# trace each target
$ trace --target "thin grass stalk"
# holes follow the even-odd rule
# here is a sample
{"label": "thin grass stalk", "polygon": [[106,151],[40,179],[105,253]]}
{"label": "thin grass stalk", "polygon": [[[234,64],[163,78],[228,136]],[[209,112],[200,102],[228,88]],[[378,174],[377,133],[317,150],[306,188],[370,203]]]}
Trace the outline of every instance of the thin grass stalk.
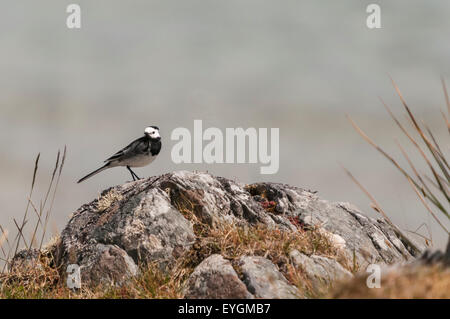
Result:
{"label": "thin grass stalk", "polygon": [[34,229],[32,233],[31,239],[31,243],[30,247],[35,241],[36,235],[39,225],[43,226],[41,219],[42,211],[42,202],[40,206],[40,211],[37,210],[37,209],[31,200],[32,199],[29,199],[32,207],[36,214],[38,220],[37,221]]}
{"label": "thin grass stalk", "polygon": [[[414,173],[417,177],[422,183],[424,185],[426,185],[421,176],[416,169],[413,163],[409,157],[406,152],[397,140],[394,140],[401,151],[403,155],[409,164]],[[408,180],[409,182],[414,184],[411,180],[409,177]],[[422,194],[426,194],[425,193],[422,188],[421,190]],[[436,184],[434,184],[436,188],[437,187],[439,190],[439,186]],[[417,190],[417,187],[414,185],[414,190]],[[432,193],[430,190],[429,192],[432,194]],[[433,213],[433,217],[435,217]],[[445,214],[447,214],[446,211]]]}
{"label": "thin grass stalk", "polygon": [[[430,242],[432,246],[433,241],[432,234],[427,224],[423,223],[414,231],[410,230],[405,230],[408,232],[416,235],[422,238],[426,241],[427,246],[430,246]],[[419,233],[418,232],[419,229],[423,227],[423,226],[426,228],[429,236],[429,238]]]}
{"label": "thin grass stalk", "polygon": [[11,245],[8,238],[9,234],[9,232],[6,228],[6,231],[0,224],[0,229],[2,233],[2,235],[5,235],[5,239],[8,246],[8,249],[11,249]]}
{"label": "thin grass stalk", "polygon": [[441,227],[448,235],[450,234],[446,227],[444,226],[434,213],[422,196],[410,179],[407,180],[409,181],[411,186],[418,196],[425,207],[428,211]]}
{"label": "thin grass stalk", "polygon": [[420,188],[420,187],[417,182],[415,182],[413,178],[411,178],[407,172],[396,162],[394,158],[393,158],[367,136],[362,129],[349,117],[351,116],[346,115],[347,118],[355,129],[359,135],[361,135],[365,141],[369,143],[371,145],[384,156],[390,161],[394,164],[395,167],[401,171],[401,173],[407,177],[410,177],[418,188]]}
{"label": "thin grass stalk", "polygon": [[2,231],[2,233],[0,237],[0,248],[2,252],[4,257],[6,257],[6,253],[3,247],[3,246],[7,239],[8,233],[6,233]]}
{"label": "thin grass stalk", "polygon": [[41,250],[45,236],[49,218],[51,212],[53,207],[55,198],[59,183],[62,172],[62,170],[64,166],[66,155],[67,150],[65,145],[64,149],[63,154],[56,181],[56,183],[54,188],[52,197],[50,207],[47,211],[45,218],[45,222],[41,239],[39,247],[39,250]]}
{"label": "thin grass stalk", "polygon": [[377,212],[381,214],[382,214],[384,218],[388,221],[389,224],[395,228],[397,228],[392,222],[373,196],[370,193],[353,175],[350,171],[343,166],[341,164],[341,166],[347,174],[353,181],[366,195],[371,201],[376,208]]}
{"label": "thin grass stalk", "polygon": [[449,180],[450,182],[450,175],[448,172],[449,167],[444,155],[443,154],[432,133],[430,129],[424,123],[425,128],[429,134],[435,146],[437,159],[436,160],[441,170],[445,176],[448,182]]}
{"label": "thin grass stalk", "polygon": [[[10,260],[9,259],[14,248],[13,247],[15,243],[18,239],[19,234],[16,234],[16,236],[13,242],[12,241],[12,245],[9,249],[7,255],[6,260]],[[6,269],[6,268],[8,265],[8,263],[5,263],[2,268],[1,274],[2,273],[4,273]]]}
{"label": "thin grass stalk", "polygon": [[[396,162],[394,158],[393,158],[374,142],[370,139],[354,121],[347,115],[347,117],[352,125],[359,134],[371,145],[383,155],[390,161],[394,164],[394,165],[403,175],[411,180],[417,188],[423,190],[423,188]],[[444,207],[434,195],[430,190],[428,193],[424,192],[433,204],[437,207],[446,215],[448,214]],[[419,149],[424,156],[423,150],[422,152],[419,146]],[[429,190],[425,183],[424,187]],[[426,161],[427,159],[425,155]],[[442,189],[442,187],[439,188]]]}
{"label": "thin grass stalk", "polygon": [[[401,130],[408,138],[418,150],[421,155],[424,159],[429,167],[433,170],[432,165],[425,153],[420,146],[416,141],[408,132],[404,127],[398,120],[385,102],[380,98],[382,103],[389,114],[394,121]],[[424,196],[426,196],[437,207],[445,214],[447,212],[443,206],[426,184],[422,180],[422,186],[426,189],[427,193],[423,192]],[[407,177],[403,169],[399,165],[395,166]],[[413,180],[415,184],[415,186],[423,191],[423,188],[421,187]],[[357,129],[358,133],[362,132],[362,129]],[[386,152],[382,154],[386,156]],[[372,142],[371,145],[376,144]],[[389,158],[391,161],[393,159]],[[439,176],[439,174],[436,175]]]}
{"label": "thin grass stalk", "polygon": [[443,117],[446,123],[449,134],[450,132],[450,121],[449,123],[447,116],[446,116],[441,109],[440,113],[441,111],[441,114]]}
{"label": "thin grass stalk", "polygon": [[[29,246],[27,245],[25,237],[23,233],[23,229],[24,227],[27,223],[27,221],[25,221],[19,228],[19,226],[16,220],[13,217],[13,220],[20,236],[21,238],[22,236],[22,239],[27,249],[29,249]],[[19,239],[18,243],[20,241]]]}
{"label": "thin grass stalk", "polygon": [[341,166],[348,175],[353,181],[366,195],[369,198],[376,209],[375,210],[382,215],[391,227],[393,228],[395,232],[402,240],[404,242],[413,250],[412,254],[415,256],[420,253],[420,251],[417,246],[410,241],[403,233],[390,219],[381,206],[376,200],[372,194],[357,180],[350,171],[343,166],[341,164]]}
{"label": "thin grass stalk", "polygon": [[[439,190],[439,186],[427,175],[424,175],[424,177],[432,186],[436,188],[436,190]],[[438,177],[440,178],[442,182],[447,184],[447,186],[450,186],[446,180],[445,181],[442,177]]]}
{"label": "thin grass stalk", "polygon": [[[32,241],[34,241],[35,235],[37,231],[38,226],[48,199],[48,197],[52,189],[52,188],[55,178],[56,173],[59,166],[60,156],[60,151],[58,150],[54,168],[51,177],[50,181],[46,194],[44,198],[44,202],[43,203],[41,202],[39,217],[39,219],[36,224],[35,227],[35,231],[34,229]],[[45,226],[42,227],[44,235],[45,237]]]}
{"label": "thin grass stalk", "polygon": [[437,152],[442,161],[444,162],[447,168],[449,168],[449,166],[438,143],[429,127],[424,123],[423,124],[427,132],[430,136],[432,140],[434,145],[438,152]]}
{"label": "thin grass stalk", "polygon": [[60,152],[58,149],[55,165],[54,170],[53,170],[49,185],[45,196],[44,199],[44,203],[43,201],[42,207],[45,207],[48,199],[48,197],[52,188],[55,177],[55,175],[59,166],[60,156]]}
{"label": "thin grass stalk", "polygon": [[[426,137],[421,128],[418,124],[414,116],[409,108],[400,91],[398,87],[391,77],[391,80],[397,93],[398,94],[403,105],[408,114],[411,121],[412,121],[415,128],[422,138],[422,139],[440,167],[442,165],[438,158],[436,154],[437,151],[427,137]],[[443,194],[450,203],[450,198],[448,194],[444,190],[442,185],[433,166],[427,160],[427,163],[435,177],[437,183],[442,190]]]}
{"label": "thin grass stalk", "polygon": [[[38,171],[38,166],[40,155],[40,153],[39,152],[36,158],[34,168],[32,181],[30,191],[28,198],[31,198],[33,192],[36,179],[37,169]],[[26,209],[25,211],[22,222],[22,226],[21,227],[23,228],[25,223],[29,207],[30,203],[28,201],[27,204]],[[17,252],[19,247],[20,241],[20,236],[17,241],[17,245],[14,252],[14,256]]]}

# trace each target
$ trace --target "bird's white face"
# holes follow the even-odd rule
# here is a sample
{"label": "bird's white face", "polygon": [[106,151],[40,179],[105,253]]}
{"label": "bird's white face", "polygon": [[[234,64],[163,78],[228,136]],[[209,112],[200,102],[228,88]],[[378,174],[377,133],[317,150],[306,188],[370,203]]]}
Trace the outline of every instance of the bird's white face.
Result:
{"label": "bird's white face", "polygon": [[149,136],[150,138],[155,139],[160,139],[160,136],[159,129],[150,126],[150,127],[145,128],[145,134]]}

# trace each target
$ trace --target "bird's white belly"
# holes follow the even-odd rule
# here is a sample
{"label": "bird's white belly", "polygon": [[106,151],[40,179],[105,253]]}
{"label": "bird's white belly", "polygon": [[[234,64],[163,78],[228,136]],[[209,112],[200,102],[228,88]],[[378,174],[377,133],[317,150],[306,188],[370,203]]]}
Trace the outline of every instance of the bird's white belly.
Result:
{"label": "bird's white belly", "polygon": [[148,165],[157,157],[150,154],[148,155],[142,155],[136,156],[132,158],[122,161],[121,162],[122,165],[124,165],[132,167],[142,167]]}

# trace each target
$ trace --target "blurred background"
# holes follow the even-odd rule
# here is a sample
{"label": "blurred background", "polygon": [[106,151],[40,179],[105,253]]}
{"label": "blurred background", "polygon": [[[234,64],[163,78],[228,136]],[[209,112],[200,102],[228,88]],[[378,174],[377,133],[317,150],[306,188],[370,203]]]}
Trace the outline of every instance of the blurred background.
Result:
{"label": "blurred background", "polygon": [[[423,222],[429,226],[435,247],[444,247],[447,238],[426,211],[403,176],[355,132],[344,115],[349,114],[374,140],[400,160],[401,153],[393,140],[404,142],[411,157],[421,161],[418,155],[389,117],[377,97],[382,97],[398,116],[404,120],[402,107],[388,76],[394,78],[414,112],[432,128],[438,140],[448,145],[448,134],[440,112],[446,108],[440,78],[442,74],[450,83],[450,1],[424,0],[375,1],[381,6],[382,29],[368,29],[366,7],[373,1],[278,1],[248,0],[207,1],[203,0],[165,1],[73,0],[9,1],[1,0],[0,27],[0,199],[1,206],[0,223],[15,234],[13,218],[20,221],[24,213],[36,155],[40,152],[41,158],[34,200],[37,204],[44,196],[57,151],[67,145],[68,154],[51,218],[51,233],[61,231],[70,214],[81,205],[98,197],[102,189],[131,180],[126,168],[114,168],[77,185],[78,179],[101,165],[103,160],[142,134],[145,126],[156,125],[162,129],[163,149],[157,160],[148,167],[134,170],[140,176],[151,176],[175,170],[203,170],[247,183],[261,181],[277,181],[315,190],[326,200],[352,202],[372,218],[378,216],[369,206],[369,201],[340,167],[339,162],[350,170],[375,197],[398,226],[408,230],[416,230]],[[171,131],[177,127],[193,129],[193,119],[202,119],[204,129],[208,127],[280,127],[280,169],[276,175],[259,175],[260,164],[176,165],[171,161]],[[66,26],[66,6],[74,2],[81,6],[82,28],[70,30]],[[431,236],[423,226],[420,233]],[[31,226],[26,226],[26,235],[32,232]]]}

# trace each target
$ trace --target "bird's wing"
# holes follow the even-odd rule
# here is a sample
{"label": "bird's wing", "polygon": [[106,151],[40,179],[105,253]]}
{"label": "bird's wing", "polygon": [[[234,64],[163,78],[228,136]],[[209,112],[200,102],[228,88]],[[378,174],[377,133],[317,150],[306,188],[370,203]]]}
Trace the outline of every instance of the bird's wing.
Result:
{"label": "bird's wing", "polygon": [[145,136],[142,137],[135,140],[125,147],[104,161],[105,162],[110,162],[124,158],[131,154],[144,152],[149,146],[148,140],[149,139]]}

